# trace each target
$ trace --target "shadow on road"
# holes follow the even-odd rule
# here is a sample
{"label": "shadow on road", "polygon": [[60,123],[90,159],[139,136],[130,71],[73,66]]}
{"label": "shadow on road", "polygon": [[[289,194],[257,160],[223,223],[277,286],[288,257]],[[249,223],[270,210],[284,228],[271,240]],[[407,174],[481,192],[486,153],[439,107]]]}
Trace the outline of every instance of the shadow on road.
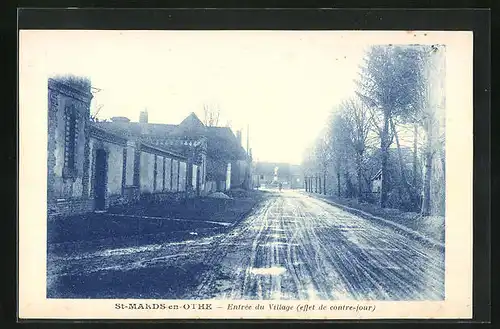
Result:
{"label": "shadow on road", "polygon": [[56,278],[51,288],[48,292],[48,298],[149,298],[176,299],[182,296],[189,290],[197,286],[204,272],[211,268],[204,264],[197,263],[195,264],[186,264],[181,267],[163,266],[140,268],[125,271],[121,270],[106,270],[90,273],[84,273],[73,275],[64,275]]}

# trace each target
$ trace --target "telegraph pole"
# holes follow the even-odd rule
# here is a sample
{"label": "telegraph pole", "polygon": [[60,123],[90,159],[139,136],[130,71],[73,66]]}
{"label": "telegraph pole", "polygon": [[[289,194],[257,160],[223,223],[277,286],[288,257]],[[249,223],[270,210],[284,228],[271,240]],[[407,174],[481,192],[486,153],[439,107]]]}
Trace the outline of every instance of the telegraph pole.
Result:
{"label": "telegraph pole", "polygon": [[247,155],[249,152],[249,124],[247,124],[247,149],[246,147],[247,151]]}
{"label": "telegraph pole", "polygon": [[247,173],[248,177],[246,177],[248,187],[247,185],[247,188],[251,187],[250,186],[250,181],[252,177],[251,169],[252,161],[250,153],[249,144],[249,124],[247,124],[247,148],[246,146],[247,158],[248,169]]}

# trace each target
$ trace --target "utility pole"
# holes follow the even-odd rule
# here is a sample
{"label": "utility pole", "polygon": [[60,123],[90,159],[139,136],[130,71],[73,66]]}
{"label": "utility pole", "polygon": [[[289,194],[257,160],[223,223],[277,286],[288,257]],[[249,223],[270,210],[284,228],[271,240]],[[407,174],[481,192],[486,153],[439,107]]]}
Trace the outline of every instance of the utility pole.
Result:
{"label": "utility pole", "polygon": [[246,149],[247,157],[247,165],[248,169],[247,174],[248,175],[246,178],[247,184],[247,188],[251,187],[250,186],[250,180],[252,176],[251,171],[251,166],[252,162],[249,145],[249,124],[247,124],[247,145]]}
{"label": "utility pole", "polygon": [[249,124],[247,124],[247,149],[246,147],[247,151],[247,155],[249,152]]}

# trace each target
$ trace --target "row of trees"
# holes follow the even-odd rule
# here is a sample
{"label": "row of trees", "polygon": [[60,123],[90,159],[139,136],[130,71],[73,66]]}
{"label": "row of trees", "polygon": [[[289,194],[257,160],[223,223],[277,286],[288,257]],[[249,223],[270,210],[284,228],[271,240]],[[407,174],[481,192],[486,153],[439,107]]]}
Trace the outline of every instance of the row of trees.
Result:
{"label": "row of trees", "polygon": [[[356,83],[357,87],[353,97],[342,101],[332,112],[327,124],[303,161],[307,177],[322,177],[321,192],[372,202],[378,202],[381,207],[399,208],[406,211],[421,211],[423,215],[443,214],[445,206],[445,177],[444,80],[445,76],[444,47],[431,45],[412,45],[408,46],[379,45],[371,47],[366,53]],[[373,182],[380,178],[380,190],[374,190]]]}

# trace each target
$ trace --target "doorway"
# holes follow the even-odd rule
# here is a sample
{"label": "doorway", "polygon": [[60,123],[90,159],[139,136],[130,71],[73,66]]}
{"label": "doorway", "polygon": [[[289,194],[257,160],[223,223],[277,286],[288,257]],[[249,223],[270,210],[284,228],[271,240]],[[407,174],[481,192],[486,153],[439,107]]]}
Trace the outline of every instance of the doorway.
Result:
{"label": "doorway", "polygon": [[106,151],[102,149],[98,149],[96,152],[95,167],[95,182],[94,186],[95,194],[95,206],[96,210],[105,210],[106,199],[107,167],[107,155]]}
{"label": "doorway", "polygon": [[199,167],[197,168],[196,177],[196,195],[199,196],[200,196],[201,180],[201,171]]}

